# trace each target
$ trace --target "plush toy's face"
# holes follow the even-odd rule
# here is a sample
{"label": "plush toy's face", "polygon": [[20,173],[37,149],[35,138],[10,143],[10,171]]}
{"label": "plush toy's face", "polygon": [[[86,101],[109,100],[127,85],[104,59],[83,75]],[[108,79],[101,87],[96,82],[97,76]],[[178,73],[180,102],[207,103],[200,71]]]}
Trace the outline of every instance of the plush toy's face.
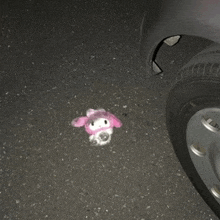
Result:
{"label": "plush toy's face", "polygon": [[98,130],[102,128],[109,128],[110,126],[110,121],[108,119],[104,118],[99,118],[95,120],[92,120],[89,124],[89,126],[88,126],[90,130],[94,131]]}
{"label": "plush toy's face", "polygon": [[105,130],[113,127],[112,123],[110,118],[101,117],[99,118],[95,118],[88,120],[88,121],[85,126],[86,131],[90,134],[96,134],[97,132]]}

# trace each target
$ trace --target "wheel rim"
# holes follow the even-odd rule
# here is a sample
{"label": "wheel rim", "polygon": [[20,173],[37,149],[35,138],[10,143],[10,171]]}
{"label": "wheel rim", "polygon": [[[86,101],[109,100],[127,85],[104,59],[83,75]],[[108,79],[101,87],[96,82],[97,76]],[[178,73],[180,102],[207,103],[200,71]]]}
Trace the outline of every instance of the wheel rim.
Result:
{"label": "wheel rim", "polygon": [[220,108],[207,108],[199,111],[192,116],[187,125],[186,135],[186,139],[189,152],[190,156],[195,167],[202,180],[213,196],[220,205]]}

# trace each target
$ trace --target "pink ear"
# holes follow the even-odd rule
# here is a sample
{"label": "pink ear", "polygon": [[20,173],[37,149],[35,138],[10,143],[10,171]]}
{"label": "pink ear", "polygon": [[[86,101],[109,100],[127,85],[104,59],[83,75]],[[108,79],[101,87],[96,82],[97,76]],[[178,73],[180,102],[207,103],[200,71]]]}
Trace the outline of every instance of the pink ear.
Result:
{"label": "pink ear", "polygon": [[75,127],[81,127],[85,125],[88,119],[88,117],[80,117],[75,119],[70,123]]}
{"label": "pink ear", "polygon": [[88,109],[86,113],[87,117],[89,117],[93,114],[94,114],[96,110],[92,109]]}
{"label": "pink ear", "polygon": [[88,109],[86,113],[87,117],[89,117],[94,114],[98,112],[105,112],[105,110],[103,109],[98,109],[96,110],[92,109]]}
{"label": "pink ear", "polygon": [[113,126],[118,128],[122,126],[122,124],[120,120],[115,116],[112,114],[111,113],[112,123],[113,121]]}

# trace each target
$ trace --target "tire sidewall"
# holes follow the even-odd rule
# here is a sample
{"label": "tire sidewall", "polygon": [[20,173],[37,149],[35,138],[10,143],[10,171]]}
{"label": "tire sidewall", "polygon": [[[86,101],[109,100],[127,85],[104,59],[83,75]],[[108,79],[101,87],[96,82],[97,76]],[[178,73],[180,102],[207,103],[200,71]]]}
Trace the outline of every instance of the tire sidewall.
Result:
{"label": "tire sidewall", "polygon": [[218,217],[220,217],[220,212],[219,203],[215,200],[210,192],[205,185],[197,172],[195,167],[191,159],[188,149],[186,141],[186,133],[187,125],[191,117],[197,112],[205,108],[216,107],[220,107],[220,78],[211,77],[204,77],[202,78],[192,78],[183,80],[176,85],[171,91],[167,103],[167,126],[171,141],[174,147],[175,152],[182,166],[190,180],[209,206],[211,207]]}

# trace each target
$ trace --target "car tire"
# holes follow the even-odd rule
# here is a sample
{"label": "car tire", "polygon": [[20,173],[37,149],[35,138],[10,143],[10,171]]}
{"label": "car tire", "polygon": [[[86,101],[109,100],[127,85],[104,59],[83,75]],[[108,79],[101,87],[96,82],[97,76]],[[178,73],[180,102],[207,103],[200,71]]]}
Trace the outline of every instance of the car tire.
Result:
{"label": "car tire", "polygon": [[203,55],[202,62],[200,62],[201,59],[197,58],[184,67],[179,73],[175,84],[170,91],[167,101],[166,112],[166,122],[169,135],[176,154],[185,172],[197,190],[205,201],[220,219],[220,61],[219,53],[214,53],[206,60]]}

